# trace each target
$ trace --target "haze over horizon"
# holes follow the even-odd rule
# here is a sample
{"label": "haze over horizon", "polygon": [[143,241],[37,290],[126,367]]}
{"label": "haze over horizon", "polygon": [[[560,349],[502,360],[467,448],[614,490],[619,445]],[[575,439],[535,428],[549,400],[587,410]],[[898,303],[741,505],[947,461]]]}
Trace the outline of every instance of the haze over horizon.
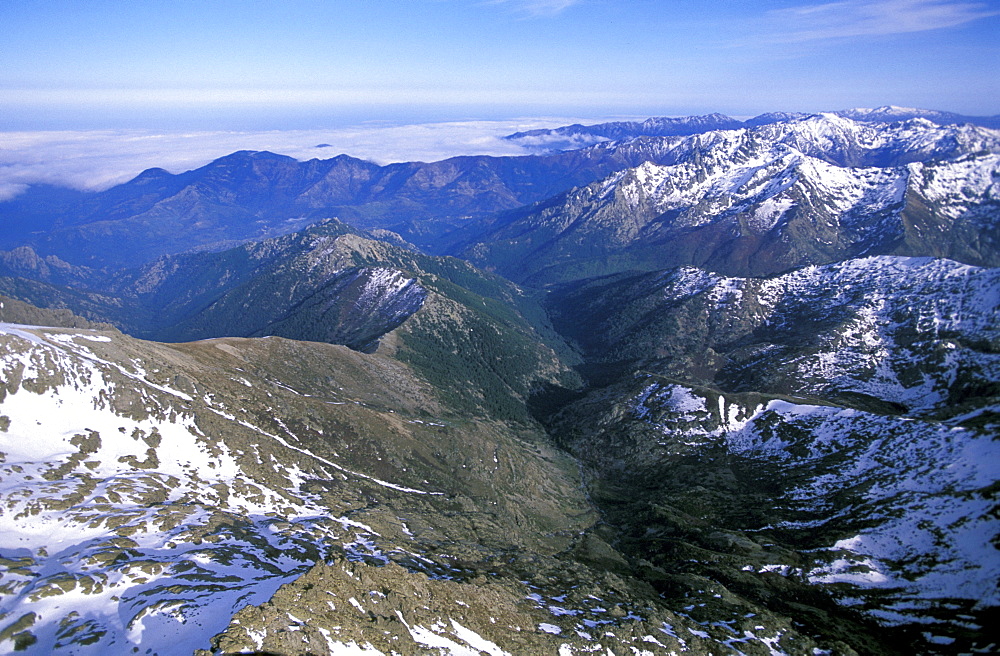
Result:
{"label": "haze over horizon", "polygon": [[999,113],[1000,85],[993,67],[1000,58],[1000,1],[878,0],[726,2],[571,0],[407,0],[381,5],[352,0],[165,2],[161,0],[125,5],[107,0],[87,2],[25,0],[0,7],[5,42],[0,54],[0,130],[156,129],[161,130],[258,130],[334,128],[376,120],[398,124],[561,115],[603,119],[618,116],[685,115],[717,112],[747,116],[769,111],[819,111],[893,104],[984,116]]}
{"label": "haze over horizon", "polygon": [[319,0],[116,3],[25,0],[0,6],[4,40],[0,55],[0,199],[10,198],[36,182],[97,190],[124,181],[153,165],[180,173],[239,149],[270,150],[305,159],[343,153],[380,162],[442,159],[458,154],[524,155],[524,148],[498,138],[513,131],[583,122],[721,113],[744,118],[771,111],[817,112],[893,104],[977,115],[1000,114],[1000,80],[993,69],[1000,58],[1000,0],[878,0],[726,2],[571,0],[406,0],[378,6],[356,0]]}

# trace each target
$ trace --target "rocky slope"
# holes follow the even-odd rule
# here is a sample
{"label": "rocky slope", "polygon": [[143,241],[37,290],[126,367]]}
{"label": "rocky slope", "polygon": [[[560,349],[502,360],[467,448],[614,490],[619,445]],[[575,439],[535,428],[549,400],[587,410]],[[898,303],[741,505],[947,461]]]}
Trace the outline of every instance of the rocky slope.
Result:
{"label": "rocky slope", "polygon": [[704,654],[737,648],[743,653],[853,653],[842,644],[798,631],[788,619],[760,608],[720,630],[684,611],[670,608],[601,536],[594,511],[580,486],[575,464],[531,424],[507,424],[453,410],[428,384],[396,360],[334,346],[272,338],[212,340],[174,346],[134,340],[116,332],[1,325],[3,388],[0,397],[0,512],[3,576],[0,600],[0,649],[28,654],[133,652],[166,655],[199,653],[591,653],[595,650]]}
{"label": "rocky slope", "polygon": [[[263,603],[281,586],[326,560],[378,565],[394,560],[425,585],[457,576],[465,567],[521,551],[546,556],[566,548],[593,520],[569,460],[552,450],[539,433],[452,415],[430,388],[397,362],[336,347],[279,340],[224,340],[171,347],[133,340],[114,333],[3,326],[2,466],[3,650],[26,648],[28,653],[125,653],[134,645],[163,654],[189,654],[226,626],[233,613],[249,603]],[[357,613],[344,598],[342,612]]]}
{"label": "rocky slope", "polygon": [[461,260],[428,256],[384,242],[363,238],[342,223],[328,221],[298,233],[226,251],[167,258],[138,271],[122,274],[111,286],[121,305],[107,304],[107,315],[129,332],[157,340],[176,341],[225,336],[275,336],[348,345],[357,350],[374,351],[385,334],[400,327],[390,348],[451,399],[452,403],[471,412],[488,412],[499,418],[526,419],[525,401],[538,386],[572,384],[575,376],[558,355],[566,350],[562,340],[549,329],[543,311],[532,297],[500,277],[480,271]]}
{"label": "rocky slope", "polygon": [[0,296],[0,322],[7,323],[72,328],[82,328],[104,330],[116,330],[111,324],[92,322],[64,308],[56,309],[42,309],[19,300],[4,296]]}
{"label": "rocky slope", "polygon": [[556,327],[583,345],[588,362],[631,371],[640,368],[688,382],[736,392],[753,391],[804,396],[845,403],[871,402],[871,407],[939,417],[961,414],[965,402],[976,404],[1000,394],[998,349],[1000,286],[998,269],[985,269],[932,258],[872,257],[819,267],[807,267],[769,278],[730,278],[688,267],[661,272],[616,276],[567,286],[553,294]]}
{"label": "rocky slope", "polygon": [[429,291],[398,268],[388,267],[387,262],[421,258],[387,244],[364,239],[337,222],[328,222],[306,231],[221,252],[166,258],[140,270],[122,273],[107,287],[134,307],[120,321],[137,334],[167,341],[187,341],[219,336],[281,336],[346,345],[359,350],[374,350],[380,338],[422,307]]}
{"label": "rocky slope", "polygon": [[620,527],[622,552],[656,567],[659,589],[678,603],[691,595],[673,579],[679,571],[706,577],[738,595],[791,614],[798,622],[841,637],[863,653],[875,653],[886,645],[879,633],[899,626],[895,640],[916,652],[949,653],[992,649],[987,628],[997,619],[998,524],[995,516],[1000,398],[1000,273],[941,260],[882,257],[804,269],[767,279],[732,279],[692,269],[604,279],[570,287],[554,295],[558,327],[576,338],[590,358],[592,375],[606,384],[564,408],[552,429],[586,464],[590,492],[609,523]]}

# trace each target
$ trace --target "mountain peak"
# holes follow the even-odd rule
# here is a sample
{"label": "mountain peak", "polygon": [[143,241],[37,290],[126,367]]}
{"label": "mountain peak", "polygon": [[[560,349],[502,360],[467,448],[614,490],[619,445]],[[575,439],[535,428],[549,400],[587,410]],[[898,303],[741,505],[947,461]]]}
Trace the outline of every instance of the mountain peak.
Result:
{"label": "mountain peak", "polygon": [[133,184],[143,184],[168,178],[174,176],[168,171],[159,167],[153,167],[143,171],[129,182]]}
{"label": "mountain peak", "polygon": [[210,167],[214,165],[252,161],[276,161],[297,162],[296,158],[268,151],[240,150],[215,159],[205,167]]}

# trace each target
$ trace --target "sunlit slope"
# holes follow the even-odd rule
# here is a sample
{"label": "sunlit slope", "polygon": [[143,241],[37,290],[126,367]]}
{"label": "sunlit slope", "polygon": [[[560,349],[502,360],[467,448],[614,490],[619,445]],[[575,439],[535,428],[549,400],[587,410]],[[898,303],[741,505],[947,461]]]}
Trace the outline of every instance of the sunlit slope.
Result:
{"label": "sunlit slope", "polygon": [[2,471],[3,631],[4,649],[27,648],[29,653],[104,653],[140,647],[162,654],[189,654],[226,626],[232,614],[247,603],[264,603],[278,588],[324,560],[403,564],[412,571],[441,577],[462,562],[487,562],[506,553],[550,554],[565,548],[595,518],[580,490],[574,465],[528,427],[513,429],[492,421],[456,418],[429,387],[398,362],[336,346],[282,340],[220,340],[173,346],[138,341],[113,333],[3,325]]}

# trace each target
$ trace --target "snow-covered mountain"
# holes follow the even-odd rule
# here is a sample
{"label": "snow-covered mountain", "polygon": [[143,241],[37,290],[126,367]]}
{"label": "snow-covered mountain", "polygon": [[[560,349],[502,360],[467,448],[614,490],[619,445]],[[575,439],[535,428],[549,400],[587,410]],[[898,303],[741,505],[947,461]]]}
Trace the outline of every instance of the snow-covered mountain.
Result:
{"label": "snow-covered mountain", "polygon": [[[814,114],[798,112],[770,112],[745,120],[741,120],[717,113],[701,116],[677,117],[655,117],[640,121],[621,121],[589,125],[576,124],[549,129],[540,129],[509,134],[505,138],[545,152],[583,147],[604,141],[614,141],[646,136],[682,136],[720,130],[748,128],[803,119]],[[1000,116],[980,117],[962,115],[950,112],[893,106],[874,108],[856,108],[825,113],[861,122],[876,123],[891,123],[920,118],[942,126],[967,124],[1000,130]]]}
{"label": "snow-covered mountain", "polygon": [[978,268],[941,259],[880,256],[804,268],[768,278],[729,278],[691,267],[597,279],[565,287],[551,296],[557,327],[580,344],[595,361],[616,362],[702,386],[712,386],[732,392],[762,392],[941,420],[959,417],[1000,392],[1000,269]]}
{"label": "snow-covered mountain", "polygon": [[580,277],[581,273],[602,274],[629,268],[651,269],[690,264],[735,274],[767,274],[798,266],[879,253],[944,256],[976,264],[1000,265],[1000,133],[973,126],[938,126],[921,119],[888,125],[860,123],[831,114],[747,129],[710,132],[682,138],[646,138],[605,147],[645,149],[648,162],[518,212],[508,214],[459,253],[481,266],[492,266],[516,280],[542,282]]}
{"label": "snow-covered mountain", "polygon": [[887,105],[875,108],[856,108],[835,112],[841,116],[851,119],[872,122],[885,122],[903,121],[915,118],[920,118],[928,120],[940,125],[972,124],[993,129],[1000,129],[1000,116],[971,116],[943,111]]}
{"label": "snow-covered mountain", "polygon": [[516,141],[524,145],[545,150],[566,150],[585,147],[604,141],[615,141],[642,136],[682,136],[717,130],[736,129],[744,126],[744,122],[722,114],[716,113],[708,115],[681,117],[653,117],[640,122],[636,121],[619,121],[586,126],[577,124],[551,129],[538,129],[510,134],[505,139]]}
{"label": "snow-covered mountain", "polygon": [[[636,439],[657,440],[648,448],[659,456],[646,470],[670,468],[678,459],[722,458],[735,474],[735,489],[715,492],[746,492],[756,506],[756,520],[742,525],[723,521],[718,524],[747,536],[740,569],[752,576],[778,575],[825,589],[843,605],[871,616],[888,625],[923,624],[932,643],[950,644],[961,639],[964,647],[986,648],[987,642],[967,643],[968,635],[989,625],[988,609],[1000,605],[996,582],[1000,576],[1000,561],[994,541],[1000,527],[993,513],[997,504],[991,489],[1000,474],[1000,447],[995,439],[998,424],[976,425],[985,412],[995,416],[1000,407],[997,403],[954,420],[940,422],[880,414],[814,402],[727,395],[648,377],[639,380],[646,384],[631,397],[632,411],[616,428],[632,432]],[[796,547],[794,556],[769,552],[766,542]]]}

